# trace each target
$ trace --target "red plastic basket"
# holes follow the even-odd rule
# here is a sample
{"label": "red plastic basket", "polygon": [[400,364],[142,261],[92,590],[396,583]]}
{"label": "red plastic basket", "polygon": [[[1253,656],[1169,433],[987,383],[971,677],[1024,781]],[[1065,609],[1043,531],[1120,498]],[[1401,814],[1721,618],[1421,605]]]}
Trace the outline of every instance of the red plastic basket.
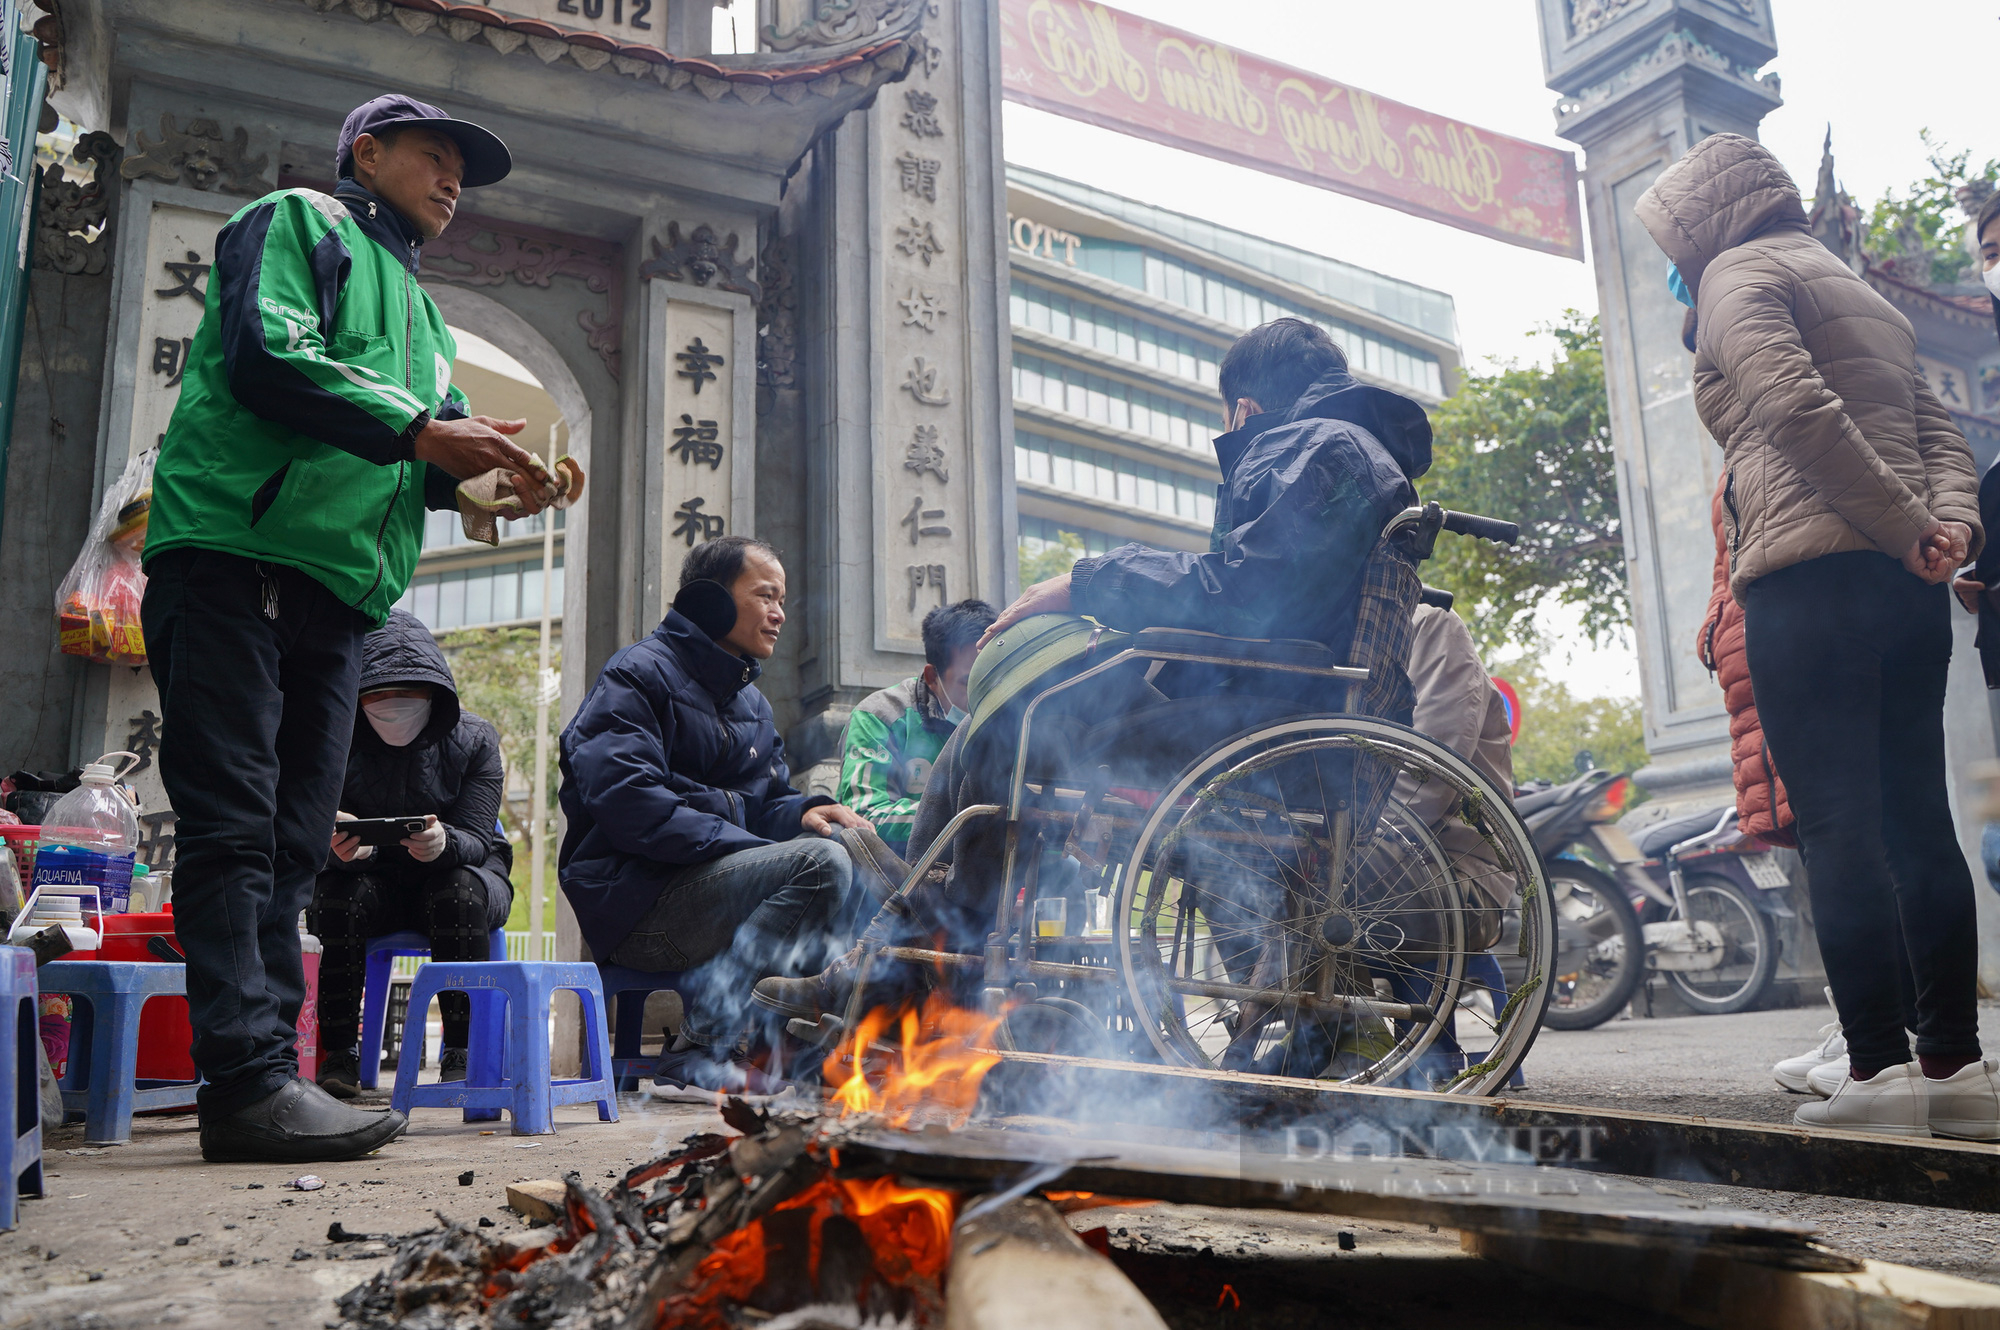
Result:
{"label": "red plastic basket", "polygon": [[22,893],[24,898],[31,892],[35,852],[38,847],[41,830],[40,825],[0,825],[0,839],[4,839],[15,860],[20,879]]}

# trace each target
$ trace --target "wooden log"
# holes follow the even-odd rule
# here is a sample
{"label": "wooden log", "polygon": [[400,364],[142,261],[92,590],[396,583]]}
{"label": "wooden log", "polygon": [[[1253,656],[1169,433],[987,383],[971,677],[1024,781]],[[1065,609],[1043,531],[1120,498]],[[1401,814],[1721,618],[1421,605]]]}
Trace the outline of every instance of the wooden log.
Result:
{"label": "wooden log", "polygon": [[985,1214],[960,1222],[953,1235],[953,1253],[947,1277],[945,1330],[1166,1330],[1165,1322],[1131,1281],[1111,1262],[1088,1248],[1048,1202],[1032,1195],[1006,1203]]}
{"label": "wooden log", "polygon": [[1855,1272],[1800,1272],[1708,1255],[1685,1256],[1665,1251],[1487,1233],[1462,1234],[1463,1250],[1621,1303],[1653,1310],[1710,1330],[1826,1330],[2000,1330],[2000,1286],[1869,1259]]}
{"label": "wooden log", "polygon": [[506,1189],[507,1205],[524,1218],[536,1222],[553,1224],[563,1215],[567,1190],[565,1183],[559,1180],[533,1180],[510,1184]]}
{"label": "wooden log", "polygon": [[1769,1214],[1710,1207],[1692,1198],[1668,1196],[1625,1178],[1533,1167],[1412,1159],[1296,1157],[985,1129],[911,1133],[857,1126],[843,1130],[838,1144],[842,1173],[894,1173],[933,1185],[1002,1189],[1032,1175],[1035,1184],[1187,1204],[1275,1209],[1434,1225],[1453,1229],[1658,1246],[1683,1253],[1714,1252],[1794,1268],[1853,1271],[1859,1262],[1815,1245],[1812,1226]]}
{"label": "wooden log", "polygon": [[1905,1140],[1877,1135],[1492,1098],[1341,1085],[1337,1083],[1045,1054],[1005,1052],[982,1086],[981,1111],[997,1116],[1023,1112],[1083,1123],[1112,1123],[1278,1136],[1302,1150],[1366,1137],[1380,1154],[1479,1161],[1510,1160],[1560,1168],[1669,1180],[1693,1181],[1984,1212],[2000,1211],[2000,1145],[1943,1140]]}

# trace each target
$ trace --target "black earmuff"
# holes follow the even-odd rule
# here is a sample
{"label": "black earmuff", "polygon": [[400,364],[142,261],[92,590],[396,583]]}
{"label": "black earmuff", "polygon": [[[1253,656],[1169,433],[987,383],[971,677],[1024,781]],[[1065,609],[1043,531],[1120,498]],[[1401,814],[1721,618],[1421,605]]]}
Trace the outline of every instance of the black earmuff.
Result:
{"label": "black earmuff", "polygon": [[736,602],[728,589],[713,580],[701,579],[689,583],[680,589],[671,607],[699,628],[714,642],[720,643],[733,629],[738,617]]}

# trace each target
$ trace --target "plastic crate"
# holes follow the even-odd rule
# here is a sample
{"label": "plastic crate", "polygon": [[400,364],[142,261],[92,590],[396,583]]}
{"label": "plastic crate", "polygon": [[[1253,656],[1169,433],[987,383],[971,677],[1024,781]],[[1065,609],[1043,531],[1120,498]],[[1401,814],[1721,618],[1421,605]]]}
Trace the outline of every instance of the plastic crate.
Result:
{"label": "plastic crate", "polygon": [[40,825],[0,825],[0,835],[13,855],[19,874],[22,893],[24,898],[32,891],[32,882],[35,853],[38,847],[41,829]]}

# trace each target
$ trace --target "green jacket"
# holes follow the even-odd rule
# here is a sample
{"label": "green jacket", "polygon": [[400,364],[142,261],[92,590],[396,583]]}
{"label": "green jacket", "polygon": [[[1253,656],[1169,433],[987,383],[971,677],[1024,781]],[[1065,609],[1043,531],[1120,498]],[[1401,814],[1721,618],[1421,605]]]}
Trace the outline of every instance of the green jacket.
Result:
{"label": "green jacket", "polygon": [[901,855],[907,850],[918,804],[934,762],[955,729],[919,675],[866,697],[852,712],[846,730],[836,799],[873,823],[881,838]]}
{"label": "green jacket", "polygon": [[202,321],[189,349],[181,392],[156,464],[145,559],[185,546],[215,550],[302,569],[379,625],[407,587],[420,551],[424,508],[455,508],[453,478],[413,457],[414,437],[430,420],[465,416],[465,401],[449,381],[456,345],[435,304],[415,281],[422,238],[392,207],[347,179],[332,196],[307,189],[282,190],[245,207],[219,233]]}

